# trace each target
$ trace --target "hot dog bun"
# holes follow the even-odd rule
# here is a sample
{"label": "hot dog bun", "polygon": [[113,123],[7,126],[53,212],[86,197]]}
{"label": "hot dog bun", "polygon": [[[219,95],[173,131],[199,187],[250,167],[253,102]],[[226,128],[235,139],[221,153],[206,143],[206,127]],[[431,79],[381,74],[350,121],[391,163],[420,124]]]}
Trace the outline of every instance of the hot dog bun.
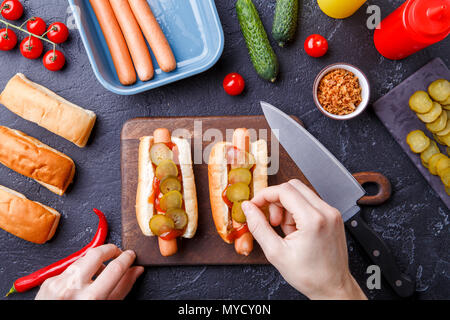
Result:
{"label": "hot dog bun", "polygon": [[[233,147],[233,143],[223,142],[219,142],[213,146],[210,154],[208,166],[209,186],[211,207],[213,218],[217,231],[223,240],[227,243],[234,243],[228,237],[233,226],[233,222],[230,213],[229,208],[222,198],[223,192],[227,187],[228,183],[228,174],[227,151],[228,147]],[[267,142],[263,139],[249,144],[250,151],[255,158],[256,162],[253,172],[253,176],[251,186],[252,195],[267,187],[268,183],[267,178],[267,165],[268,161],[267,148]]]}
{"label": "hot dog bun", "polygon": [[112,58],[119,80],[124,85],[130,85],[136,83],[136,72],[134,68],[130,53],[116,17],[109,1],[110,0],[89,0],[90,3],[94,11],[101,28]]}
{"label": "hot dog bun", "polygon": [[[149,236],[154,236],[149,226],[149,223],[154,214],[154,206],[153,201],[148,201],[153,192],[153,185],[154,171],[149,152],[154,140],[152,136],[147,136],[140,139],[139,152],[139,163],[138,168],[139,174],[136,204],[136,212],[138,223],[144,235]],[[178,155],[182,178],[183,196],[186,214],[188,215],[188,223],[185,232],[182,236],[185,238],[191,238],[196,234],[198,219],[198,211],[196,190],[192,162],[190,146],[187,140],[175,137],[171,137],[171,141],[178,147],[179,154]]]}
{"label": "hot dog bun", "polygon": [[53,192],[59,195],[63,195],[69,185],[72,181],[75,173],[75,165],[71,158],[60,152],[44,144],[38,140],[25,134],[25,133],[2,126],[0,126],[0,163],[25,176],[33,179]]}
{"label": "hot dog bun", "polygon": [[0,103],[17,115],[42,127],[72,142],[80,147],[86,146],[88,140],[96,120],[96,116],[94,112],[82,108],[64,99],[48,89],[27,79],[23,74],[19,73],[11,78],[4,90],[0,95]]}
{"label": "hot dog bun", "polygon": [[53,209],[40,203],[28,200],[24,195],[0,185],[0,228],[20,238],[38,244],[42,244],[51,239],[56,231],[60,218],[60,213]]}

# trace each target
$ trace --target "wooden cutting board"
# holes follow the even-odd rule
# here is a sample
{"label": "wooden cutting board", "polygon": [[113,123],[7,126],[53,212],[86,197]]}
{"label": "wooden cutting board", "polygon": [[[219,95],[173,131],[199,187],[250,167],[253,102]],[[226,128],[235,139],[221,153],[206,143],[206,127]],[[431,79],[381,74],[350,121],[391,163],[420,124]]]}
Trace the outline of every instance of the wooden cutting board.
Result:
{"label": "wooden cutting board", "polygon": [[[211,142],[210,134],[221,133],[225,138],[227,130],[229,136],[226,140],[231,141],[232,132],[236,128],[244,127],[257,130],[258,137],[268,141],[269,157],[273,148],[279,148],[279,158],[271,161],[279,161],[279,169],[277,173],[269,176],[269,185],[276,185],[287,181],[293,178],[298,178],[312,188],[304,176],[275,138],[272,145],[271,132],[267,122],[263,116],[241,116],[237,117],[197,117],[175,118],[137,118],[126,122],[122,130],[121,139],[122,208],[122,244],[124,248],[134,250],[137,254],[137,264],[147,266],[182,265],[221,265],[244,264],[264,264],[268,263],[256,241],[254,250],[248,258],[235,253],[234,245],[225,244],[216,231],[213,221],[210,208],[207,165],[203,159],[208,159]],[[197,233],[193,239],[184,239],[178,240],[179,251],[176,255],[169,257],[162,257],[159,252],[157,237],[147,237],[142,234],[137,223],[135,213],[135,204],[138,175],[138,156],[139,137],[151,135],[156,128],[167,128],[172,132],[177,129],[185,129],[186,133],[190,134],[198,201],[199,221]],[[197,151],[201,147],[207,151],[194,154],[194,146]],[[301,124],[299,119],[293,118],[297,121]]]}
{"label": "wooden cutting board", "polygon": [[[450,199],[440,178],[431,174],[421,163],[420,155],[413,153],[406,142],[406,138],[409,132],[416,130],[422,130],[429,138],[433,140],[433,136],[415,114],[409,107],[409,100],[412,94],[419,90],[427,91],[428,86],[434,81],[442,78],[450,80],[450,71],[444,62],[440,58],[436,58],[417,71],[384,96],[374,103],[373,108],[378,117],[415,165],[423,176],[450,210]],[[438,144],[442,153],[446,155],[446,148]]]}

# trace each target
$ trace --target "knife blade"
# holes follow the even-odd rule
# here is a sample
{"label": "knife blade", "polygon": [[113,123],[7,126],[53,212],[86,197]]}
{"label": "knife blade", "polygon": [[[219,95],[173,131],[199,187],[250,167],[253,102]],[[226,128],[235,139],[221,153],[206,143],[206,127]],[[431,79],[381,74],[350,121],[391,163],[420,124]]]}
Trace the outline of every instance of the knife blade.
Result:
{"label": "knife blade", "polygon": [[[364,196],[366,192],[356,180],[340,162],[314,137],[304,128],[290,117],[278,109],[265,102],[260,102],[266,118],[275,136],[308,180],[314,187],[318,193],[327,203],[336,208],[342,213],[344,221],[348,221],[351,217],[359,211],[357,201]],[[291,138],[295,135],[295,139]],[[338,187],[339,192],[336,191]]]}
{"label": "knife blade", "polygon": [[265,102],[261,101],[261,106],[267,121],[277,139],[311,184],[316,190],[322,199],[341,212],[346,227],[364,249],[374,263],[379,266],[384,277],[397,294],[403,297],[410,297],[415,291],[415,283],[400,271],[390,250],[384,242],[366,223],[359,214],[360,209],[357,203],[366,193],[364,189],[347,169],[314,137],[304,128],[282,111]]}

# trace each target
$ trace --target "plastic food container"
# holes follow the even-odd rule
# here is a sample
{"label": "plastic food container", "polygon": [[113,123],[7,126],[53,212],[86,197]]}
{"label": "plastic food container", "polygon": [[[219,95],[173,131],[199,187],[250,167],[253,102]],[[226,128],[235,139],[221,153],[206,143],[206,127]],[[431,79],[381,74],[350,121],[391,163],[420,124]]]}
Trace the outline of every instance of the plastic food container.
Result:
{"label": "plastic food container", "polygon": [[155,74],[152,80],[145,82],[139,80],[131,86],[125,86],[120,83],[107,45],[98,21],[88,0],[69,0],[79,32],[93,70],[100,83],[107,89],[117,94],[124,95],[130,95],[139,93],[149,90],[201,73],[214,65],[222,54],[224,43],[224,35],[215,4],[213,0],[148,0],[154,14],[171,46],[177,61],[177,69],[169,73],[161,71],[152,53],[152,58],[155,70]]}

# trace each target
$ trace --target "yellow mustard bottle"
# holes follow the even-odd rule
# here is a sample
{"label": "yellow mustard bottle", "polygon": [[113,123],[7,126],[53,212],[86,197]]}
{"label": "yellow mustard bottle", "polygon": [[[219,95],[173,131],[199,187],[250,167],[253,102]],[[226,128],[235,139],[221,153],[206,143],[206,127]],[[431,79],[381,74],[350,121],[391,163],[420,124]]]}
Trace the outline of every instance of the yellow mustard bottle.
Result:
{"label": "yellow mustard bottle", "polygon": [[336,19],[343,19],[349,17],[355,13],[367,0],[317,0],[319,6],[324,13],[329,16]]}

